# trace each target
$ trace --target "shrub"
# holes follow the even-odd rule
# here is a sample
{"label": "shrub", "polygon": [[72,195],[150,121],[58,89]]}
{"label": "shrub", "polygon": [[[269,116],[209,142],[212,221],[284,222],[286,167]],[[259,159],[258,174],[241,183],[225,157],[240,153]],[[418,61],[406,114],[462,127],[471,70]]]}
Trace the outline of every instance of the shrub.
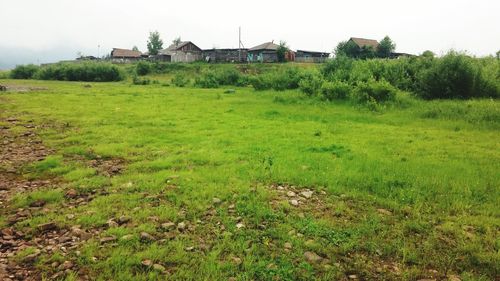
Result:
{"label": "shrub", "polygon": [[282,91],[288,89],[295,89],[299,88],[299,81],[303,78],[303,74],[295,67],[289,67],[284,70],[270,71],[250,78],[250,83],[256,90],[260,90],[273,89],[277,91]]}
{"label": "shrub", "polygon": [[338,81],[334,82],[324,82],[321,87],[321,93],[324,98],[328,100],[343,99],[347,99],[350,95],[352,86],[344,82]]}
{"label": "shrub", "polygon": [[304,74],[303,78],[300,80],[299,85],[300,90],[306,94],[310,96],[314,95],[318,93],[322,85],[323,81],[321,77],[321,76],[316,73],[312,72],[309,72]]}
{"label": "shrub", "polygon": [[[420,75],[419,86],[417,93],[422,97],[428,99],[442,99],[453,98],[466,99],[476,97],[498,97],[500,94],[497,85],[496,78],[490,76],[483,70],[484,66],[479,62],[470,57],[451,51],[441,59],[436,60],[434,64]],[[497,71],[500,69],[496,66]]]}
{"label": "shrub", "polygon": [[205,73],[198,77],[196,77],[194,85],[198,87],[205,88],[218,88],[219,86],[218,79],[215,73],[211,71]]}
{"label": "shrub", "polygon": [[393,86],[389,83],[385,81],[376,81],[372,80],[367,82],[359,83],[353,92],[353,99],[358,103],[364,104],[369,103],[381,103],[389,101],[394,101],[398,90]]}
{"label": "shrub", "polygon": [[178,73],[172,78],[171,83],[176,86],[179,87],[184,87],[188,85],[190,81],[188,77],[186,77],[186,75]]}
{"label": "shrub", "polygon": [[10,73],[10,77],[13,79],[32,79],[37,72],[39,71],[40,67],[36,65],[30,64],[28,65],[19,65],[14,68]]}
{"label": "shrub", "polygon": [[137,75],[139,75],[143,76],[151,73],[153,69],[153,64],[149,62],[145,61],[141,61],[137,63],[136,67],[136,71]]}
{"label": "shrub", "polygon": [[146,78],[141,78],[136,75],[134,76],[133,77],[132,83],[135,85],[147,85],[151,83],[150,79]]}
{"label": "shrub", "polygon": [[74,81],[97,82],[104,82],[119,81],[124,79],[124,75],[117,66],[106,63],[84,62],[86,63],[79,63],[71,64],[63,63],[55,64],[40,68],[38,72],[34,75],[34,78],[42,80],[51,80]]}

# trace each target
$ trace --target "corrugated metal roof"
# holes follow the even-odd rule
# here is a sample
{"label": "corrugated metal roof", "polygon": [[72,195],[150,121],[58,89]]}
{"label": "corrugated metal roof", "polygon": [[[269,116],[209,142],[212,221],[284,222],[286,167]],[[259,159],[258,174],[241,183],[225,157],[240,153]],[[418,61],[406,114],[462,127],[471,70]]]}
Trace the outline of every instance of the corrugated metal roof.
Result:
{"label": "corrugated metal roof", "polygon": [[267,50],[274,50],[274,51],[278,50],[279,46],[280,45],[275,44],[272,42],[267,42],[260,45],[254,47],[248,50],[250,51]]}
{"label": "corrugated metal roof", "polygon": [[357,46],[361,48],[365,46],[370,46],[376,49],[378,48],[379,44],[377,40],[370,39],[360,38],[351,37],[350,40],[352,40]]}

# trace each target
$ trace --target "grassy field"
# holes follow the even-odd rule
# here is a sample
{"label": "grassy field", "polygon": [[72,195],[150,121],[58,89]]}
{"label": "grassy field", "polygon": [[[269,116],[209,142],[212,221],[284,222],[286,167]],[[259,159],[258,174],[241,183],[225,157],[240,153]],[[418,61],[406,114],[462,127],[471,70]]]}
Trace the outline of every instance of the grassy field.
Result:
{"label": "grassy field", "polygon": [[[54,222],[59,231],[83,232],[90,235],[75,235],[83,241],[75,247],[41,252],[30,264],[45,278],[115,280],[382,280],[498,280],[500,274],[500,103],[496,100],[454,101],[412,101],[404,107],[395,107],[377,113],[342,102],[324,102],[306,97],[298,91],[255,91],[250,88],[236,88],[235,93],[226,94],[223,89],[174,88],[160,85],[136,86],[129,82],[94,83],[0,80],[1,84],[36,87],[30,92],[8,92],[0,94],[0,123],[17,135],[34,130],[51,152],[44,160],[23,164],[16,175],[27,180],[50,180],[49,184],[38,189],[15,194],[2,209],[0,227],[8,227],[10,215],[29,208],[32,214],[12,226],[25,233],[27,242],[41,236],[38,225]],[[37,245],[30,245],[9,258],[22,264],[24,258],[36,251]],[[43,208],[33,208],[33,203],[42,201]],[[8,123],[7,118],[18,118],[18,123]],[[31,119],[35,129],[24,126]],[[2,165],[0,174],[10,168]]]}

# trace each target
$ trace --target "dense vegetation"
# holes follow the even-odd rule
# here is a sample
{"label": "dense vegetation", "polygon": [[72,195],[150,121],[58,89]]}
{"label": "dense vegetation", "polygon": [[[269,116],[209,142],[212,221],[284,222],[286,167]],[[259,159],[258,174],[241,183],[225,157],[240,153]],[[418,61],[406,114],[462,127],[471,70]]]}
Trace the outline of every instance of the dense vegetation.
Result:
{"label": "dense vegetation", "polygon": [[121,81],[125,78],[123,71],[118,66],[108,63],[80,62],[82,63],[58,63],[40,67],[35,65],[18,66],[11,71],[10,74],[11,78],[16,79],[30,79],[49,80],[72,81],[101,82]]}

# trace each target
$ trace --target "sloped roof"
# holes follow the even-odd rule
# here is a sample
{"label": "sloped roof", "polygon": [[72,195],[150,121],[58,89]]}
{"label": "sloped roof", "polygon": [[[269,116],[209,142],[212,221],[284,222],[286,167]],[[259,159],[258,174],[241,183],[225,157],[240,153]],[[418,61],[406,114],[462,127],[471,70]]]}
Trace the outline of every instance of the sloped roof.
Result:
{"label": "sloped roof", "polygon": [[168,54],[171,52],[176,51],[189,44],[193,44],[196,47],[201,50],[200,48],[190,41],[183,41],[178,44],[171,44],[168,48],[160,50],[159,53],[162,54]]}
{"label": "sloped roof", "polygon": [[323,55],[327,55],[327,56],[331,54],[327,52],[313,51],[301,50],[297,50],[296,53],[302,52],[303,53],[318,54]]}
{"label": "sloped roof", "polygon": [[378,48],[379,44],[377,40],[370,39],[360,38],[351,37],[350,40],[354,42],[357,46],[361,48],[365,46],[370,46],[376,49]]}
{"label": "sloped roof", "polygon": [[260,45],[254,47],[248,50],[250,51],[267,50],[278,50],[279,46],[280,45],[275,44],[272,42],[267,42]]}
{"label": "sloped roof", "polygon": [[113,49],[111,53],[112,57],[127,58],[137,58],[141,57],[142,53],[139,51],[130,50],[126,49],[114,48]]}

